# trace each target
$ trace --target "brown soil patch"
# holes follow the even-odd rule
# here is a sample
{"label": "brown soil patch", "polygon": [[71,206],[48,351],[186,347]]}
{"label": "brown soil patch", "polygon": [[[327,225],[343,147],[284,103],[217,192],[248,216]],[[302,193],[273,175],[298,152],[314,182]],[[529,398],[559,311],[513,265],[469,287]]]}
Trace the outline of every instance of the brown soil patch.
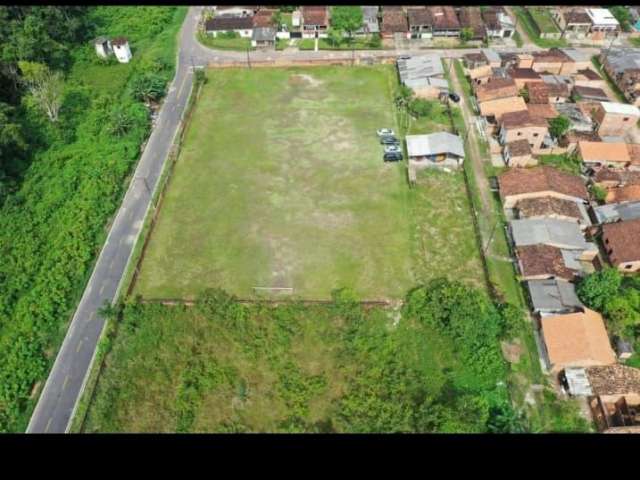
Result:
{"label": "brown soil patch", "polygon": [[522,353],[523,348],[521,344],[520,339],[516,339],[511,343],[504,341],[501,342],[501,348],[504,358],[510,363],[518,363],[519,360]]}

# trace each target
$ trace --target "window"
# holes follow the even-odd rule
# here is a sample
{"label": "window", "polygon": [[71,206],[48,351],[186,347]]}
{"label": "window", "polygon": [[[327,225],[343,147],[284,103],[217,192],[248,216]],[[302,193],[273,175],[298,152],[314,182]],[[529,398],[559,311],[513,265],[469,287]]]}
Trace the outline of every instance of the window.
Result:
{"label": "window", "polygon": [[627,265],[626,264],[624,268],[627,269],[631,269],[632,267],[632,265],[630,264]]}
{"label": "window", "polygon": [[629,120],[629,117],[625,117],[624,116],[623,121],[625,121],[625,122]]}
{"label": "window", "polygon": [[522,134],[522,132],[517,132],[517,136],[521,136]]}
{"label": "window", "polygon": [[540,135],[538,133],[534,133],[533,136],[533,137],[537,137]]}

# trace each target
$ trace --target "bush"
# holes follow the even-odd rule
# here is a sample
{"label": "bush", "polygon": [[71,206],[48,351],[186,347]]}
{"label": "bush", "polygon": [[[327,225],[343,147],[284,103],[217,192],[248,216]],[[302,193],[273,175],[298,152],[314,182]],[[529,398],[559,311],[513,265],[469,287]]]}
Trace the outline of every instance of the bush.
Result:
{"label": "bush", "polygon": [[426,117],[430,115],[433,111],[434,103],[428,100],[420,98],[416,98],[411,101],[409,105],[409,109],[412,114],[417,117]]}
{"label": "bush", "polygon": [[238,32],[232,31],[226,31],[222,32],[219,32],[217,35],[218,38],[225,39],[233,39],[240,38],[240,36]]}

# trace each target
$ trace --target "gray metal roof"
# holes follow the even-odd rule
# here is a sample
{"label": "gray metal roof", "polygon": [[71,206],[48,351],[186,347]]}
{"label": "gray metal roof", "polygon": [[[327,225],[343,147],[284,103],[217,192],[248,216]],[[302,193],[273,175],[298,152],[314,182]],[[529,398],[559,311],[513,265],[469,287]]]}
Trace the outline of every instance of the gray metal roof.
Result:
{"label": "gray metal roof", "polygon": [[561,249],[560,251],[563,259],[564,265],[568,268],[577,271],[583,271],[583,266],[579,259],[582,252],[579,250],[571,250]]}
{"label": "gray metal roof", "polygon": [[529,292],[534,311],[538,312],[553,313],[573,312],[583,307],[575,292],[574,285],[567,281],[559,279],[547,279],[545,280],[534,280],[526,282]]}
{"label": "gray metal roof", "polygon": [[570,394],[574,396],[591,396],[593,393],[585,368],[581,367],[567,367],[564,372],[565,378],[566,378]]}
{"label": "gray metal roof", "polygon": [[253,29],[252,40],[257,41],[274,41],[276,34],[275,28],[269,27],[258,27]]}
{"label": "gray metal roof", "polygon": [[491,62],[497,62],[501,63],[501,58],[499,54],[494,50],[486,48],[482,48],[481,51],[490,63]]}
{"label": "gray metal roof", "polygon": [[617,74],[631,68],[640,68],[640,49],[634,48],[611,48],[606,55],[606,61]]}
{"label": "gray metal roof", "polygon": [[415,83],[416,80],[428,77],[438,76],[442,76],[444,72],[440,56],[435,54],[426,54],[428,55],[413,56],[408,59],[400,59],[396,62],[402,83],[406,84],[407,81]]}
{"label": "gray metal roof", "polygon": [[600,223],[612,223],[620,220],[625,221],[632,220],[640,218],[640,201],[634,202],[609,204],[598,206],[593,208],[597,221]]}
{"label": "gray metal roof", "polygon": [[409,156],[421,156],[436,155],[446,153],[450,153],[463,158],[465,154],[462,140],[459,136],[446,132],[439,132],[425,135],[410,135],[406,136],[407,150]]}
{"label": "gray metal roof", "polygon": [[378,15],[379,7],[377,6],[361,6],[363,14],[363,27],[357,31],[361,32],[378,33],[379,31]]}
{"label": "gray metal roof", "polygon": [[516,246],[522,246],[540,244],[545,244],[561,248],[575,250],[594,250],[594,245],[586,241],[578,224],[574,222],[549,218],[543,218],[541,219],[525,219],[513,220],[511,223],[511,229]]}
{"label": "gray metal roof", "polygon": [[560,50],[573,60],[573,61],[578,62],[591,62],[591,57],[587,54],[580,50],[573,48],[561,48]]}

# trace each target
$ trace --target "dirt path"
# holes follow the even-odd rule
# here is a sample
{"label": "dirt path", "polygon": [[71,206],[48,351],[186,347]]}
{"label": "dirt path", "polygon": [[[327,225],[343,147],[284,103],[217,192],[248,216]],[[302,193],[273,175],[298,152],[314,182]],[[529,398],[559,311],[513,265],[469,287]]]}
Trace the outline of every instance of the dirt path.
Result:
{"label": "dirt path", "polygon": [[516,23],[516,29],[520,36],[523,42],[523,47],[530,45],[535,45],[531,40],[527,33],[526,29],[522,26],[521,22],[515,12],[511,7],[503,6],[507,12],[512,18]]}
{"label": "dirt path", "polygon": [[[474,172],[478,189],[480,194],[482,213],[486,218],[491,218],[493,213],[491,205],[491,196],[489,183],[483,167],[483,159],[478,146],[478,133],[475,124],[475,117],[466,101],[462,87],[455,68],[452,65],[450,69],[452,80],[456,91],[458,91],[460,96],[460,103],[465,123],[467,125],[468,139],[466,143],[468,161],[470,161]],[[486,237],[490,232],[483,232],[481,227],[481,231],[483,238],[483,245],[488,239]]]}

